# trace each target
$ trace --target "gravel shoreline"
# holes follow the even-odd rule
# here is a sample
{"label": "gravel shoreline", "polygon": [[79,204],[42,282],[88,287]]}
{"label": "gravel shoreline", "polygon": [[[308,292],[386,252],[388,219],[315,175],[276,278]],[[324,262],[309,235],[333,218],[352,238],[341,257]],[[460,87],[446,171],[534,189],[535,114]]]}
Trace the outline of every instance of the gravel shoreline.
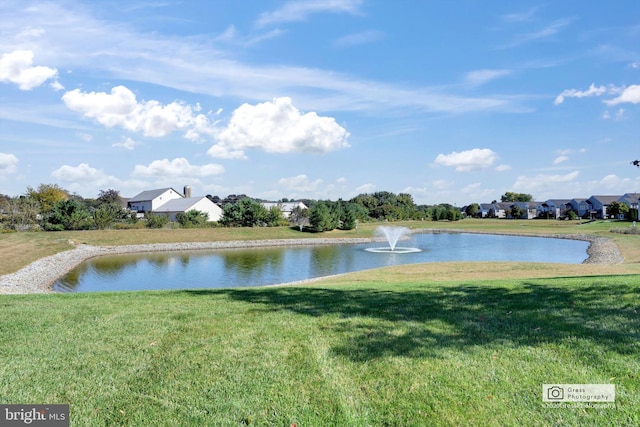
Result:
{"label": "gravel shoreline", "polygon": [[[73,249],[40,259],[16,272],[0,277],[0,294],[14,294],[53,293],[52,286],[60,278],[81,263],[96,256],[148,252],[177,251],[280,246],[350,244],[371,242],[380,239],[360,238],[308,238],[306,239],[288,239],[244,241],[198,242],[133,245],[102,247],[80,244]],[[526,235],[531,237],[558,238],[589,241],[590,245],[587,250],[588,258],[582,263],[589,264],[617,264],[622,263],[623,259],[616,244],[608,238],[586,235],[554,235],[536,236]],[[468,231],[444,230],[415,230],[414,232],[453,233],[451,232],[469,233]],[[499,233],[484,233],[488,234],[501,234]],[[502,234],[515,235],[510,233]]]}

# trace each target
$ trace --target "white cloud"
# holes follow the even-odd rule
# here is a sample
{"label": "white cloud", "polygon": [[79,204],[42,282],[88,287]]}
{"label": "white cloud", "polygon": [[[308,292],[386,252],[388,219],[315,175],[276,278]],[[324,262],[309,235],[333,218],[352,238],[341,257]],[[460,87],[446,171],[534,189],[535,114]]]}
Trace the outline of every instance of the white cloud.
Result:
{"label": "white cloud", "polygon": [[133,150],[136,144],[138,146],[138,142],[129,137],[125,137],[122,142],[118,143],[112,144],[113,147],[122,147],[128,150]]}
{"label": "white cloud", "polygon": [[170,161],[166,159],[154,161],[147,166],[141,165],[136,165],[132,174],[133,176],[140,177],[177,178],[181,177],[185,178],[194,177],[207,177],[224,173],[224,166],[217,164],[208,164],[200,166],[190,164],[188,160],[184,158],[176,158]]}
{"label": "white cloud", "polygon": [[371,183],[367,183],[360,186],[356,188],[356,192],[359,194],[368,193],[374,192],[376,188],[376,185]]}
{"label": "white cloud", "polygon": [[200,109],[199,105],[193,107],[176,102],[164,105],[155,100],[138,102],[134,93],[124,86],[117,86],[112,88],[110,93],[102,92],[92,92],[86,93],[76,89],[65,93],[62,98],[66,106],[71,110],[82,113],[85,117],[92,118],[107,127],[120,127],[133,132],[142,132],[145,136],[156,137],[165,136],[177,130],[185,130],[185,137],[189,139],[199,139],[202,134],[211,134],[215,132],[213,123],[203,114],[196,114]]}
{"label": "white cloud", "polygon": [[323,183],[323,179],[317,179],[311,182],[306,174],[301,174],[293,177],[282,178],[278,181],[278,185],[282,186],[288,190],[294,190],[299,193],[305,193],[314,192],[318,190],[319,186]]}
{"label": "white cloud", "polygon": [[93,136],[91,134],[80,132],[79,131],[76,135],[81,139],[86,142],[90,142],[93,140]]}
{"label": "white cloud", "polygon": [[503,21],[511,23],[517,23],[531,21],[538,9],[538,7],[533,7],[526,11],[502,15],[501,18]]}
{"label": "white cloud", "polygon": [[540,174],[533,176],[518,176],[513,186],[514,191],[519,191],[533,195],[535,199],[544,200],[554,196],[559,197],[558,191],[565,193],[563,197],[567,197],[573,194],[577,194],[576,190],[570,186],[577,183],[575,182],[579,175],[579,171],[574,171],[563,175]]}
{"label": "white cloud", "polygon": [[272,102],[266,102],[255,105],[244,104],[234,111],[227,127],[219,132],[216,137],[218,143],[209,150],[208,155],[228,158],[231,154],[241,158],[244,149],[259,148],[269,152],[283,153],[292,152],[306,152],[323,153],[349,147],[347,140],[350,134],[332,118],[319,116],[314,112],[302,114],[292,103],[290,97],[277,98]]}
{"label": "white cloud", "polygon": [[494,169],[498,172],[502,172],[507,171],[512,169],[513,168],[509,165],[503,164],[499,165]]}
{"label": "white cloud", "polygon": [[363,0],[295,0],[286,3],[280,8],[274,11],[262,13],[256,22],[256,26],[261,27],[268,25],[289,22],[301,21],[306,20],[309,15],[316,13],[349,13],[356,14]]}
{"label": "white cloud", "polygon": [[512,48],[527,43],[551,37],[555,35],[570,24],[573,20],[569,19],[560,19],[537,31],[522,34],[516,37],[510,42],[504,45],[503,48]]}
{"label": "white cloud", "polygon": [[207,154],[214,158],[229,159],[247,159],[247,156],[245,155],[243,150],[230,150],[225,147],[221,145],[217,144],[212,146],[207,152]]}
{"label": "white cloud", "polygon": [[504,77],[512,73],[512,70],[500,69],[494,70],[486,69],[484,70],[480,70],[472,71],[467,74],[465,78],[466,83],[474,86],[478,86],[489,82],[496,79]]}
{"label": "white cloud", "polygon": [[455,171],[466,172],[484,169],[492,166],[497,161],[498,157],[496,153],[489,149],[483,149],[475,148],[475,149],[459,152],[454,152],[450,154],[440,154],[435,158],[435,163],[445,166],[455,167]]}
{"label": "white cloud", "polygon": [[581,91],[574,89],[569,89],[564,91],[559,95],[555,98],[554,104],[557,105],[562,104],[567,97],[572,97],[579,98],[593,96],[599,96],[607,93],[609,89],[605,86],[601,86],[597,87],[592,83],[587,91]]}
{"label": "white cloud", "polygon": [[[586,91],[582,91],[575,89],[569,89],[564,91],[556,97],[554,104],[557,105],[562,104],[566,98],[579,98],[595,96],[610,95],[620,95],[615,98],[603,101],[606,105],[613,106],[623,103],[629,103],[636,104],[640,103],[640,85],[631,85],[627,87],[617,87],[613,85],[605,86],[596,86],[592,83]],[[605,112],[603,116],[604,120],[610,118],[609,112]]]}
{"label": "white cloud", "polygon": [[53,171],[51,175],[56,178],[66,182],[81,182],[85,181],[94,182],[107,182],[110,178],[102,171],[95,168],[91,167],[86,163],[82,163],[77,166],[64,165]]}
{"label": "white cloud", "polygon": [[[231,97],[259,102],[286,94],[296,100],[296,107],[310,111],[365,111],[383,116],[397,108],[431,112],[460,113],[485,111],[527,112],[532,110],[521,103],[527,100],[522,96],[483,95],[474,98],[452,93],[442,86],[425,86],[364,79],[358,76],[329,69],[314,68],[271,62],[267,63],[243,62],[240,58],[245,56],[236,47],[225,49],[227,43],[206,38],[171,36],[155,32],[144,32],[124,23],[99,19],[91,13],[91,8],[70,8],[58,2],[43,2],[26,13],[23,2],[4,2],[3,17],[3,46],[24,46],[23,41],[12,35],[25,28],[40,28],[47,33],[32,44],[37,47],[37,56],[66,69],[91,70],[96,75],[107,75],[120,81],[135,81],[218,98]],[[360,2],[351,1],[323,0],[327,11],[340,9],[346,7],[358,13]],[[309,1],[298,4],[303,8],[322,3]],[[73,28],[73,37],[70,37],[69,28]]]}
{"label": "white cloud", "polygon": [[570,159],[568,158],[570,157],[563,155],[559,156],[553,161],[554,166],[555,165],[556,165],[564,162]]}
{"label": "white cloud", "polygon": [[605,100],[604,103],[610,106],[614,106],[623,103],[629,103],[636,104],[640,103],[640,85],[632,85],[625,88],[619,96],[613,99],[609,100]]}
{"label": "white cloud", "polygon": [[19,161],[17,157],[12,154],[4,153],[0,152],[0,176],[11,174],[17,172],[17,165]]}
{"label": "white cloud", "polygon": [[360,45],[374,42],[382,38],[385,35],[381,31],[370,30],[351,34],[339,38],[334,41],[334,45],[338,47],[346,47]]}
{"label": "white cloud", "polygon": [[[0,60],[0,82],[17,84],[21,90],[30,90],[41,85],[48,80],[53,79],[57,76],[58,72],[55,68],[51,68],[44,66],[33,66],[33,52],[29,50],[17,50],[10,53],[3,54]],[[58,91],[62,86],[55,81],[51,85]]]}

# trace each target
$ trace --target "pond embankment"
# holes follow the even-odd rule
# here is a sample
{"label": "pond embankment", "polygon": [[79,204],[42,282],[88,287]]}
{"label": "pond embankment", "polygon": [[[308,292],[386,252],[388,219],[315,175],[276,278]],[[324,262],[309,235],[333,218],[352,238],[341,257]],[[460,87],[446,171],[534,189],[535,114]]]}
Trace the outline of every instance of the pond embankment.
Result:
{"label": "pond embankment", "polygon": [[[81,244],[70,250],[40,259],[14,273],[0,276],[0,294],[51,293],[53,285],[57,280],[84,261],[98,256],[133,253],[168,251],[182,251],[281,246],[309,245],[348,244],[364,243],[380,239],[358,238],[309,238],[305,239],[289,239],[237,241],[202,242],[132,245],[101,247]],[[587,264],[618,264],[623,262],[623,258],[616,244],[609,239],[590,235],[561,235],[527,236],[581,240],[591,242],[587,251],[588,257],[583,263]],[[416,230],[416,232],[442,232],[451,233],[457,231],[447,230]],[[514,235],[509,233],[484,233],[488,234],[505,234]],[[458,231],[464,233],[469,231]]]}

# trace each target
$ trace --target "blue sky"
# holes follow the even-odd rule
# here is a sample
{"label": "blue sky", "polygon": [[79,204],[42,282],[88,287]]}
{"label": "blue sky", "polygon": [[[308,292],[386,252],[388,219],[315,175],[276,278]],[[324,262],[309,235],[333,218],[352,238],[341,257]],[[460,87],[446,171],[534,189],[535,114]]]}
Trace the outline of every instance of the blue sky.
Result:
{"label": "blue sky", "polygon": [[344,199],[375,191],[408,192],[420,204],[490,202],[508,191],[531,193],[535,200],[640,192],[640,171],[629,163],[640,156],[640,1],[628,0],[604,3],[584,0],[553,2],[362,0],[253,1],[27,1],[0,1],[0,193],[16,196],[41,183],[54,183],[85,197],[96,197],[99,191],[114,188],[127,198],[149,188],[192,186],[193,195],[245,194],[274,201],[283,198]]}

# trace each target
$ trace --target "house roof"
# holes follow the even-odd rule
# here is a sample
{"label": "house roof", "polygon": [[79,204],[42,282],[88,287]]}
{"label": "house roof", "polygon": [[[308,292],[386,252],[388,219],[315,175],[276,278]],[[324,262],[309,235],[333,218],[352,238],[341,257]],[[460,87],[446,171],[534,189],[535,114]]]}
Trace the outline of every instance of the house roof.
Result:
{"label": "house roof", "polygon": [[217,206],[207,198],[204,196],[200,197],[194,197],[188,198],[174,199],[170,200],[163,204],[154,211],[157,212],[184,212],[188,210],[203,199],[207,199],[212,205]]}
{"label": "house roof", "polygon": [[177,191],[172,188],[160,188],[162,189],[157,189],[144,191],[135,196],[128,200],[128,202],[134,202],[149,201],[154,199],[158,197],[168,191],[171,190],[175,191],[177,194],[181,195],[181,193]]}
{"label": "house roof", "polygon": [[640,193],[626,193],[620,198],[623,199],[638,200],[640,199]]}
{"label": "house roof", "polygon": [[623,196],[619,195],[595,195],[590,198],[591,199],[596,200],[604,205],[607,205],[614,201],[617,201]]}

